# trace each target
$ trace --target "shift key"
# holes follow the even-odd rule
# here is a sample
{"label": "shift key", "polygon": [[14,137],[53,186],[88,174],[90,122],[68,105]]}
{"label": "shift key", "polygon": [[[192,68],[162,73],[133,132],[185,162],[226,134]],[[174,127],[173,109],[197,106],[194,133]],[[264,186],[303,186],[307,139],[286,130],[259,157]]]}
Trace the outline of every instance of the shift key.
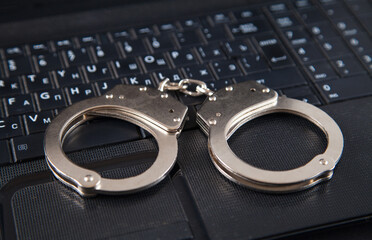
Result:
{"label": "shift key", "polygon": [[334,80],[324,81],[317,84],[317,86],[326,98],[327,102],[331,103],[332,102],[344,100],[371,95],[372,95],[372,81],[368,75],[362,75],[358,76],[351,77]]}
{"label": "shift key", "polygon": [[13,152],[15,162],[18,162],[43,157],[44,155],[43,143],[44,133],[40,133],[38,134],[18,137],[11,139],[11,144]]}

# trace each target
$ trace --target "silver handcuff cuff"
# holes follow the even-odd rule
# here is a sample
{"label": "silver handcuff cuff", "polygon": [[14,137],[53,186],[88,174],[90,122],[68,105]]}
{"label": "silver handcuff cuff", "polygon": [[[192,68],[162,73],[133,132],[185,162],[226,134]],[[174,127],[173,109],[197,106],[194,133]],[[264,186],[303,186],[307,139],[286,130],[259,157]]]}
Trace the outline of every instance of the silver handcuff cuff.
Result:
{"label": "silver handcuff cuff", "polygon": [[[310,104],[283,96],[278,96],[277,92],[253,81],[249,81],[229,86],[216,92],[211,91],[204,82],[192,79],[184,79],[176,84],[166,79],[159,84],[158,90],[144,86],[120,85],[115,87],[105,95],[79,102],[67,108],[54,119],[46,131],[44,141],[45,156],[49,167],[57,179],[71,187],[83,196],[92,196],[98,194],[121,194],[137,192],[150,187],[160,182],[170,172],[176,161],[178,149],[177,138],[183,127],[187,114],[187,107],[166,92],[171,91],[178,91],[191,96],[207,95],[206,99],[197,113],[197,123],[208,137],[208,148],[211,159],[218,170],[226,177],[234,182],[257,190],[275,193],[281,193],[297,191],[308,188],[320,182],[330,179],[343,151],[343,136],[341,130],[333,119],[320,109]],[[98,116],[112,117],[128,121],[141,127],[151,133],[157,141],[159,152],[153,164],[145,171],[138,175],[122,179],[111,179],[105,178],[95,171],[87,169],[72,163],[63,151],[62,147],[65,137],[74,129],[83,123]],[[328,145],[325,152],[316,156],[306,164],[298,168],[284,171],[273,171],[257,168],[245,162],[235,155],[228,145],[227,141],[234,132],[241,126],[252,119],[275,112],[284,112],[300,116],[312,122],[324,132],[328,141]],[[194,91],[189,90],[190,85],[197,85]]]}

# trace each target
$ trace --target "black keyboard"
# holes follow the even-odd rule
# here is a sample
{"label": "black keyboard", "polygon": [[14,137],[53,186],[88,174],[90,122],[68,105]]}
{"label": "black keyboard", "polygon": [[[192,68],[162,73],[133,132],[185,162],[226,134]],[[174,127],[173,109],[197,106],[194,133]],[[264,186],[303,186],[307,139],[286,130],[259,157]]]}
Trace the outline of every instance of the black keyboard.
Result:
{"label": "black keyboard", "polygon": [[[161,80],[168,76],[173,82],[188,77],[203,80],[214,90],[243,81],[254,80],[275,89],[281,94],[317,105],[321,105],[365,96],[372,95],[372,44],[371,40],[372,4],[366,0],[341,1],[323,0],[315,3],[304,0],[298,0],[230,10],[198,16],[146,26],[135,26],[115,31],[6,47],[0,48],[0,95],[2,102],[0,109],[0,147],[1,159],[0,166],[39,158],[43,157],[43,133],[50,122],[61,110],[78,101],[103,94],[118,84],[137,84],[156,87]],[[123,141],[130,141],[150,136],[145,131],[131,124],[121,124],[113,120],[97,119],[88,124],[94,124],[96,131],[110,134],[87,144],[79,143],[73,138],[67,140],[67,151],[75,151],[83,148]],[[177,93],[174,95],[193,110],[202,103],[203,97],[193,98]],[[191,124],[185,128],[196,128]]]}

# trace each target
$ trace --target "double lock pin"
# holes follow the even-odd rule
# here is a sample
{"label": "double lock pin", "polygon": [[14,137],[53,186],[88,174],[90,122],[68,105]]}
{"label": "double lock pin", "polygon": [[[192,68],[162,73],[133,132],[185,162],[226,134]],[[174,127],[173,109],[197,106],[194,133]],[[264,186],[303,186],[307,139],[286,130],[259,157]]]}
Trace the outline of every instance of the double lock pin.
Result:
{"label": "double lock pin", "polygon": [[[160,182],[170,172],[176,161],[178,149],[177,138],[181,132],[187,115],[187,107],[169,95],[167,91],[178,91],[191,96],[208,95],[197,114],[197,123],[208,137],[208,148],[211,159],[218,170],[226,177],[234,182],[257,190],[274,193],[292,192],[308,188],[320,182],[330,179],[343,151],[343,136],[341,130],[333,119],[320,109],[310,104],[283,96],[278,96],[277,92],[253,81],[249,81],[229,86],[215,92],[209,89],[204,82],[192,79],[185,79],[175,83],[166,79],[159,84],[159,89],[150,88],[145,86],[119,85],[114,88],[105,95],[79,102],[67,108],[56,117],[49,126],[45,134],[44,145],[45,154],[48,165],[56,177],[65,184],[71,187],[83,196],[92,196],[98,194],[121,194],[137,192],[150,187]],[[157,157],[152,165],[145,171],[138,175],[122,179],[113,179],[103,178],[98,172],[78,166],[70,161],[62,149],[63,142],[66,136],[79,125],[98,116],[104,116],[125,120],[141,127],[153,135],[157,142],[159,149]],[[230,148],[227,141],[234,132],[241,126],[252,119],[276,112],[284,112],[300,116],[310,121],[320,128],[326,135],[328,144],[325,152],[316,156],[306,164],[298,168],[284,171],[273,171],[257,168],[245,162],[236,156]],[[191,85],[196,85],[196,91],[189,90]]]}

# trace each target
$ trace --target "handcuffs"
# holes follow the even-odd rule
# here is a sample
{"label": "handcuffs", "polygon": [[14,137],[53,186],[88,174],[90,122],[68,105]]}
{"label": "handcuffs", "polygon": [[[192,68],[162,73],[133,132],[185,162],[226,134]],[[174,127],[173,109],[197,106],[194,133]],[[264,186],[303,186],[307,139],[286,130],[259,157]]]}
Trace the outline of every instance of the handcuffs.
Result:
{"label": "handcuffs", "polygon": [[[128,85],[118,85],[102,96],[81,101],[69,107],[60,113],[52,122],[46,130],[44,141],[44,149],[47,162],[55,177],[78,192],[83,196],[93,196],[97,194],[121,194],[137,192],[150,187],[160,182],[170,172],[176,161],[178,149],[177,138],[181,131],[187,115],[187,107],[171,96],[167,91],[178,91],[191,96],[207,95],[206,99],[197,113],[197,123],[208,137],[208,148],[210,156],[216,168],[226,177],[234,182],[253,189],[273,193],[284,193],[302,190],[310,187],[320,182],[330,179],[343,151],[343,136],[341,130],[333,119],[320,109],[310,104],[283,96],[278,96],[277,92],[253,81],[249,81],[229,86],[215,92],[209,89],[204,82],[192,79],[184,79],[175,84],[166,79],[159,84],[158,90],[144,86]],[[83,123],[98,116],[104,116],[125,120],[137,125],[151,133],[157,141],[159,152],[153,164],[145,171],[138,175],[122,179],[111,179],[105,178],[95,171],[84,168],[71,162],[62,149],[64,139],[71,131]],[[324,132],[328,141],[327,147],[325,152],[316,156],[306,164],[298,168],[284,171],[273,171],[257,168],[245,162],[235,155],[228,145],[227,141],[234,132],[241,126],[252,119],[275,112],[284,112],[300,116],[312,122]],[[197,85],[194,91],[189,90],[190,85]]]}

